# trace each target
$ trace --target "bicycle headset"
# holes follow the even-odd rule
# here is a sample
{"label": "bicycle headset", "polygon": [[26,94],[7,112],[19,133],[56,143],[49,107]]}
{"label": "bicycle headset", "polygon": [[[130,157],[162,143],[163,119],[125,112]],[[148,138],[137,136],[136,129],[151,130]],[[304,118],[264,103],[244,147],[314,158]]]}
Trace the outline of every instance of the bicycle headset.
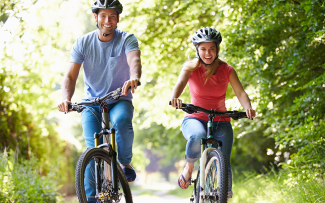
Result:
{"label": "bicycle headset", "polygon": [[[123,7],[121,3],[117,0],[95,0],[95,1],[91,7],[92,11],[92,13],[96,13],[96,14],[98,18],[98,13],[99,9],[113,9],[117,11],[118,15],[122,13],[123,9]],[[106,37],[110,34],[107,34],[103,33],[103,36]],[[96,25],[98,29],[98,21]]]}
{"label": "bicycle headset", "polygon": [[208,64],[204,63],[199,54],[198,49],[198,45],[203,42],[215,42],[216,46],[218,47],[222,41],[222,37],[220,32],[214,28],[210,27],[204,27],[202,28],[197,30],[194,34],[192,40],[192,42],[196,49],[199,59],[202,63],[206,65],[211,65],[217,58],[218,60],[219,55],[217,56],[211,64]]}

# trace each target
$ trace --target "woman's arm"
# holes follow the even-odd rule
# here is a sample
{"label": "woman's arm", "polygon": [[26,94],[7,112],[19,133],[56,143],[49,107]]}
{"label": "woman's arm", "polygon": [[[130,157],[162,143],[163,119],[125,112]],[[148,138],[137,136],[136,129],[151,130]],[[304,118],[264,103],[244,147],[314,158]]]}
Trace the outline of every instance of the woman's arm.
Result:
{"label": "woman's arm", "polygon": [[239,101],[244,108],[246,112],[248,118],[252,118],[255,117],[255,110],[252,109],[250,100],[243,88],[240,82],[235,70],[233,70],[230,75],[229,78],[230,83]]}
{"label": "woman's arm", "polygon": [[177,107],[181,108],[182,106],[182,101],[179,99],[178,98],[182,93],[192,73],[192,71],[190,71],[182,70],[178,78],[177,82],[174,87],[172,92],[170,101],[171,101],[173,107],[179,106]]}

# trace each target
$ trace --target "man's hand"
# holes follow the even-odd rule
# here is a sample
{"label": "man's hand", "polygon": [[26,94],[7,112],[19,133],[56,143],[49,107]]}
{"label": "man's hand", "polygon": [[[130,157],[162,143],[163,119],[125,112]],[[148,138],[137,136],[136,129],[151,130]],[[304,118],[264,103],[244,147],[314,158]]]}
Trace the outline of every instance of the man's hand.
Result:
{"label": "man's hand", "polygon": [[128,91],[131,86],[131,92],[134,93],[135,91],[135,89],[137,89],[139,79],[135,78],[137,79],[131,79],[125,82],[122,88],[122,95],[127,96],[129,91]]}
{"label": "man's hand", "polygon": [[66,100],[62,101],[62,102],[58,104],[58,107],[59,111],[67,113],[69,112],[68,107],[69,104],[71,104],[71,101],[67,100]]}

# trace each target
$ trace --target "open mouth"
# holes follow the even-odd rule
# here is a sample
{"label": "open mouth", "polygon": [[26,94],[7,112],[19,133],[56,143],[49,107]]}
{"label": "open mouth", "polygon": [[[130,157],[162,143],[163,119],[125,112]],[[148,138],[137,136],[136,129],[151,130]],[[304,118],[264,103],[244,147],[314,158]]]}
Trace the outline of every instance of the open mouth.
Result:
{"label": "open mouth", "polygon": [[109,25],[103,25],[104,28],[111,28],[113,26]]}

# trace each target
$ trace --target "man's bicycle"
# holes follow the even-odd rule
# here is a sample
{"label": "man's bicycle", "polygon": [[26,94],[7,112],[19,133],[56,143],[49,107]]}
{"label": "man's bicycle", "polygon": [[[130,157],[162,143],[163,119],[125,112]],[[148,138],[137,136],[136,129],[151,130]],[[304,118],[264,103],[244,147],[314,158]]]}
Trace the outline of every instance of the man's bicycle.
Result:
{"label": "man's bicycle", "polygon": [[[91,105],[99,105],[101,109],[101,131],[94,134],[95,147],[86,150],[80,157],[77,163],[75,178],[76,190],[79,202],[86,203],[91,200],[102,203],[113,203],[120,202],[133,203],[132,196],[128,182],[117,160],[115,133],[115,129],[110,127],[110,119],[107,107],[107,102],[111,100],[118,100],[121,95],[122,87],[115,90],[100,98],[96,98],[90,101],[85,101],[78,103],[73,103],[69,105],[69,110],[76,111],[80,113],[87,108],[91,109]],[[95,196],[86,196],[85,182],[88,182],[96,191]],[[103,144],[99,144],[101,139],[103,139]],[[86,172],[86,167],[88,170],[90,172]]]}
{"label": "man's bicycle", "polygon": [[196,179],[192,180],[192,183],[194,183],[194,188],[193,193],[190,199],[190,202],[197,203],[227,203],[228,187],[228,167],[226,159],[224,155],[221,150],[222,146],[222,142],[214,139],[213,124],[213,119],[217,116],[226,117],[230,117],[236,120],[243,118],[247,118],[246,112],[232,111],[224,111],[208,110],[195,105],[182,103],[182,110],[190,114],[199,112],[207,115],[209,119],[207,125],[207,139],[201,139],[201,151],[200,166],[197,175]]}

